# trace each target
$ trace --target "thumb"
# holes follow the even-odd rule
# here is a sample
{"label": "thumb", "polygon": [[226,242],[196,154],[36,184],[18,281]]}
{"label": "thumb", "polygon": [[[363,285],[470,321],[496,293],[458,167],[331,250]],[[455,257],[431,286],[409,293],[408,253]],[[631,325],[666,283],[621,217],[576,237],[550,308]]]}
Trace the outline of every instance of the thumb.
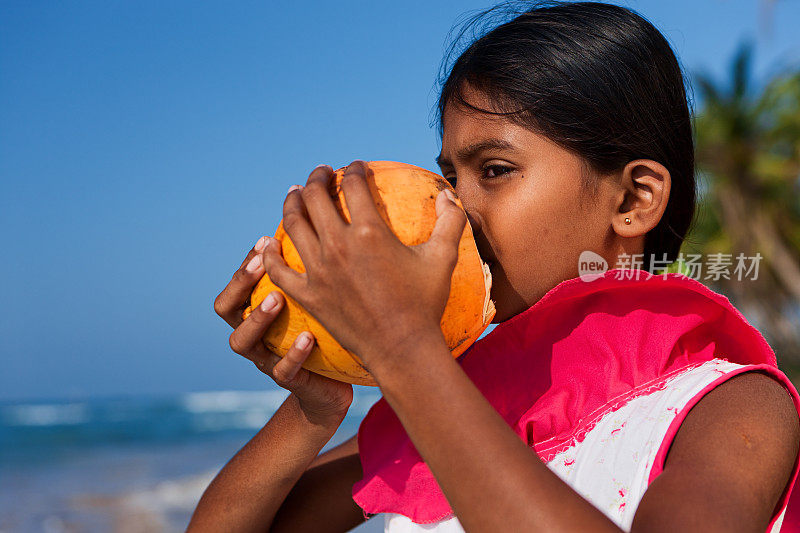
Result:
{"label": "thumb", "polygon": [[439,192],[435,203],[437,219],[434,228],[430,237],[426,243],[427,247],[431,247],[440,252],[450,253],[455,252],[457,261],[458,245],[464,230],[467,219],[464,209],[460,206],[452,192],[448,189]]}

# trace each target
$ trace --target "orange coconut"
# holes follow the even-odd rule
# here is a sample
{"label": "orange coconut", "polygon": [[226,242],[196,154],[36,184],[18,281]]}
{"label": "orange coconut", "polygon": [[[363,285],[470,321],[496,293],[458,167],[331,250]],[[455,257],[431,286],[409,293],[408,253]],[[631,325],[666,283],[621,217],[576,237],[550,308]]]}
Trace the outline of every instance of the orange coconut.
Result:
{"label": "orange coconut", "polygon": [[[367,182],[381,216],[401,242],[409,246],[420,244],[429,239],[436,221],[435,200],[440,190],[452,188],[448,182],[437,174],[409,164],[387,161],[370,161]],[[307,329],[317,341],[303,366],[309,370],[334,379],[360,385],[377,385],[356,355],[343,348],[310,313],[264,275],[252,292],[251,305],[244,312],[245,318],[272,290],[278,290],[284,295],[286,303],[265,335],[264,340],[268,348],[280,356],[285,355],[298,335]],[[489,268],[480,258],[468,221],[459,243],[458,261],[451,279],[451,289],[440,325],[446,341],[454,357],[459,356],[477,339],[490,323],[495,314],[494,304],[490,298],[491,276]],[[299,272],[305,271],[298,252],[280,222],[274,237],[282,243],[283,258],[290,267]],[[349,223],[351,219],[340,184],[345,168],[337,169],[329,191],[341,216]]]}

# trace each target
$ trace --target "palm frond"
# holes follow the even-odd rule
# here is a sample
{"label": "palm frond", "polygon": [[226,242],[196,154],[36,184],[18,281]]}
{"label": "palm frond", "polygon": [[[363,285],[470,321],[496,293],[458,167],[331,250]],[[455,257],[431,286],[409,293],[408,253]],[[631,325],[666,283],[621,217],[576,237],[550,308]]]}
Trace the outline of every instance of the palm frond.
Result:
{"label": "palm frond", "polygon": [[749,85],[749,79],[752,60],[753,48],[750,40],[745,40],[740,45],[733,61],[732,70],[733,77],[732,96],[735,101],[743,101],[747,96]]}
{"label": "palm frond", "polygon": [[693,75],[693,77],[700,90],[701,97],[703,98],[706,107],[715,108],[723,107],[724,102],[724,98],[714,82],[707,74],[698,72]]}

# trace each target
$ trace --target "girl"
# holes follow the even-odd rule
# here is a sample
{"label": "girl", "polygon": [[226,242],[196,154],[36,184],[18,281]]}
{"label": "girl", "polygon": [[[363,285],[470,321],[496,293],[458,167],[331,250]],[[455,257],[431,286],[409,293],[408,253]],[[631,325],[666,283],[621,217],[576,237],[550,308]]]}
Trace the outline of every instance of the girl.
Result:
{"label": "girl", "polygon": [[[458,195],[444,190],[436,200],[437,222],[429,241],[412,248],[401,244],[380,217],[365,181],[366,165],[357,160],[348,167],[342,185],[353,223],[340,219],[326,190],[334,170],[324,164],[312,170],[305,186],[292,186],[283,205],[284,224],[308,271],[300,275],[282,261],[280,241],[262,236],[215,302],[215,309],[234,329],[229,341],[234,351],[250,359],[291,394],[267,424],[219,473],[201,499],[189,528],[198,531],[346,531],[375,513],[385,513],[386,531],[779,531],[797,472],[800,400],[763,338],[726,299],[683,274],[651,275],[657,267],[674,261],[693,217],[695,199],[692,130],[680,67],[666,40],[650,23],[629,9],[597,3],[551,3],[530,9],[471,43],[449,70],[437,105],[442,147],[437,162]],[[300,368],[314,340],[304,331],[284,359],[269,353],[260,339],[286,300],[277,291],[242,322],[242,310],[255,283],[264,273],[308,310],[347,348],[357,354],[377,381],[384,396],[367,414],[356,437],[318,456],[343,419],[352,399],[352,388]],[[457,255],[457,242],[468,221],[482,256],[491,266],[497,327],[454,361],[439,328]],[[587,250],[618,267],[589,278],[580,277],[579,260]]]}

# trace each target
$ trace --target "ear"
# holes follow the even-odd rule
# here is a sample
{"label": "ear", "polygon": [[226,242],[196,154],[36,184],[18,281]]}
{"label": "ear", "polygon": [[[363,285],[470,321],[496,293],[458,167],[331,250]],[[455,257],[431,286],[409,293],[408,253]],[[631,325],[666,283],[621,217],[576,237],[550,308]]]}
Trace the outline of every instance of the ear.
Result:
{"label": "ear", "polygon": [[[638,159],[630,162],[623,168],[620,177],[620,191],[617,204],[617,212],[612,219],[612,225],[616,233],[623,237],[633,237],[644,235],[658,224],[666,208],[670,193],[671,179],[669,171],[661,164],[651,159]],[[625,222],[626,218],[630,219],[630,223]]]}

